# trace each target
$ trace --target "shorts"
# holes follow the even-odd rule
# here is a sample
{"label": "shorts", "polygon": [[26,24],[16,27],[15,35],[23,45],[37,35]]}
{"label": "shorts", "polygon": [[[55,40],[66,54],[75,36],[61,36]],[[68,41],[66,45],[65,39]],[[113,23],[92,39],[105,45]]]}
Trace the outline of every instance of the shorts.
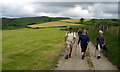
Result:
{"label": "shorts", "polygon": [[73,43],[67,43],[67,48],[73,48]]}
{"label": "shorts", "polygon": [[86,52],[87,46],[89,44],[81,44],[81,52]]}

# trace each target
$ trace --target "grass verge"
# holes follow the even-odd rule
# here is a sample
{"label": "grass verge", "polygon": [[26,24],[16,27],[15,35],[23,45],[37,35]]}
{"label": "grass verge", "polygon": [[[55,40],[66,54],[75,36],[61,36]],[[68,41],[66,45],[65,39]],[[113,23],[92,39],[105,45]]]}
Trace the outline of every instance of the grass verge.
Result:
{"label": "grass verge", "polygon": [[2,39],[3,45],[2,51],[3,55],[3,62],[2,69],[5,70],[49,70],[55,68],[56,65],[58,61],[61,51],[64,47],[63,39],[65,32],[66,31],[62,31],[58,29],[60,28],[53,28],[37,29],[33,29],[23,28],[25,29],[9,30],[4,30],[3,33],[3,41]]}

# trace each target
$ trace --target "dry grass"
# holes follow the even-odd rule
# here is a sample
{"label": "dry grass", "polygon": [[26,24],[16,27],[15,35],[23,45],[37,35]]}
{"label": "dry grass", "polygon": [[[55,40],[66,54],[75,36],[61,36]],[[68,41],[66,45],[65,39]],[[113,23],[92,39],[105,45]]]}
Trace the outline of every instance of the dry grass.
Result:
{"label": "dry grass", "polygon": [[[71,22],[79,22],[81,20],[79,19],[67,19],[65,20],[61,20],[59,21]],[[85,19],[85,21],[90,21],[92,19]]]}
{"label": "dry grass", "polygon": [[65,26],[77,26],[82,24],[75,24],[63,22],[59,21],[54,21],[56,22],[49,22],[41,24],[33,25],[28,25],[28,27],[36,28],[38,27],[42,28],[40,27],[52,27]]}

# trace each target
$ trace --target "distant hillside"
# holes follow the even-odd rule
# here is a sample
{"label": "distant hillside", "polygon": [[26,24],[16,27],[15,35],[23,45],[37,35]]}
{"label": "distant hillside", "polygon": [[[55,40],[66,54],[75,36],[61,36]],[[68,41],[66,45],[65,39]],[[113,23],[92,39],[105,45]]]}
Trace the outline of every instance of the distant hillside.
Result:
{"label": "distant hillside", "polygon": [[39,24],[42,23],[54,21],[62,20],[66,19],[70,19],[71,18],[63,17],[52,17],[43,16],[39,17],[32,17],[20,18],[16,18],[12,19],[8,18],[2,18],[2,29],[13,29],[26,27],[28,25],[38,24],[39,22]]}

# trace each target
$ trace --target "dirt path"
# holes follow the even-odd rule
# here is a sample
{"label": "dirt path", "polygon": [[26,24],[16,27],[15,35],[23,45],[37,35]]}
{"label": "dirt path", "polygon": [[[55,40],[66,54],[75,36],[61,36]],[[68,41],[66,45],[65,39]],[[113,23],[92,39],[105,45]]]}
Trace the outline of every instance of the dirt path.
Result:
{"label": "dirt path", "polygon": [[[89,50],[91,58],[95,68],[93,69],[96,70],[117,70],[117,67],[110,62],[107,58],[108,57],[105,57],[102,53],[101,56],[103,58],[97,59],[96,60],[95,53],[95,47],[90,41],[89,46]],[[96,53],[97,53],[97,52],[96,51]]]}
{"label": "dirt path", "polygon": [[77,43],[77,41],[74,45],[73,51],[72,54],[72,58],[70,58],[67,60],[64,59],[64,56],[61,57],[59,61],[58,66],[55,70],[117,70],[117,67],[111,64],[111,63],[102,53],[101,57],[102,55],[102,58],[98,60],[97,58],[96,60],[95,53],[95,46],[90,42],[88,46],[87,53],[87,55],[83,61],[81,58],[80,49],[80,45],[78,48]]}

